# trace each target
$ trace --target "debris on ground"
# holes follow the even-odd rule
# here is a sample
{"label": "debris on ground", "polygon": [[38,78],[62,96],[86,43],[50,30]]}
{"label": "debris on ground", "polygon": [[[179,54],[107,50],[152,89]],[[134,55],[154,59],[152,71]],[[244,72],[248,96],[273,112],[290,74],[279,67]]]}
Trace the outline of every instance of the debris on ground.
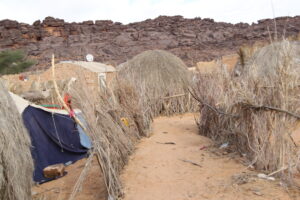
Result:
{"label": "debris on ground", "polygon": [[262,173],[261,173],[256,176],[259,178],[264,179],[272,181],[275,181],[275,178]]}
{"label": "debris on ground", "polygon": [[253,191],[254,194],[258,196],[264,196],[262,195],[264,194],[259,191]]}
{"label": "debris on ground", "polygon": [[157,142],[155,143],[162,144],[167,144],[172,145],[176,145],[176,143],[172,142]]}
{"label": "debris on ground", "polygon": [[200,147],[200,150],[204,150],[208,147],[207,146],[204,146]]}
{"label": "debris on ground", "polygon": [[234,184],[241,185],[249,183],[254,181],[255,179],[254,175],[249,173],[243,173],[241,174],[236,174],[232,176],[232,183]]}
{"label": "debris on ground", "polygon": [[225,143],[224,143],[218,148],[220,149],[224,149],[228,147],[229,145],[229,143],[227,142]]}
{"label": "debris on ground", "polygon": [[64,164],[54,164],[56,165],[51,165],[43,169],[43,173],[46,178],[54,178],[58,177],[63,176],[65,171],[65,167]]}
{"label": "debris on ground", "polygon": [[186,162],[199,167],[203,167],[201,165],[195,162],[189,160],[179,159],[180,160],[184,162]]}

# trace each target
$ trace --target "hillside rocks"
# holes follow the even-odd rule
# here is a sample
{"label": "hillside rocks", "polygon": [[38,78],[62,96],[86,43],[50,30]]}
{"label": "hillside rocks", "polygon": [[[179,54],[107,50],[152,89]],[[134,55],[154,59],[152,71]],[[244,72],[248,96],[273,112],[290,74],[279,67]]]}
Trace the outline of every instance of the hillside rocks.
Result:
{"label": "hillside rocks", "polygon": [[[160,17],[126,25],[108,20],[85,21],[80,23],[68,23],[61,19],[56,19],[52,17],[47,17],[42,21],[37,21],[30,25],[10,20],[4,20],[0,21],[0,50],[21,48],[26,50],[28,54],[38,60],[38,65],[32,69],[40,69],[49,67],[50,57],[53,52],[59,60],[82,60],[87,53],[93,54],[96,61],[113,64],[114,65],[119,64],[131,58],[140,52],[151,49],[161,49],[170,51],[184,60],[189,67],[200,61],[208,61],[223,55],[235,53],[241,44],[250,44],[256,41],[269,40],[270,35],[274,37],[275,31],[273,19],[265,19],[251,25],[243,23],[234,24],[219,22],[215,22],[211,19],[204,19],[198,18],[190,19],[186,19],[181,16],[175,16],[171,17],[161,16]],[[294,17],[284,17],[276,18],[277,32],[278,37],[282,37],[284,31],[286,37],[298,34],[300,29],[300,16]]]}

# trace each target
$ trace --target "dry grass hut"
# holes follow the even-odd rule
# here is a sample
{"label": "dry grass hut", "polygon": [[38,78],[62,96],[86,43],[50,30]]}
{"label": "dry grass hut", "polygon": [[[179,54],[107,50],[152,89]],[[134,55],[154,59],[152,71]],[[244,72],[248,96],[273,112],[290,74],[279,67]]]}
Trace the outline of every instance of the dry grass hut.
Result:
{"label": "dry grass hut", "polygon": [[[124,107],[113,100],[113,96],[108,93],[95,92],[96,95],[91,95],[90,91],[86,89],[86,83],[82,82],[76,82],[73,88],[71,88],[70,93],[72,95],[74,106],[81,109],[88,123],[87,131],[93,142],[93,154],[97,156],[105,179],[107,190],[112,199],[117,199],[122,196],[122,187],[119,175],[122,168],[127,162],[128,157],[134,149],[134,144],[143,134],[143,125],[136,119],[132,115],[134,112],[134,116],[139,116],[138,110],[129,110],[128,107]],[[124,123],[123,119],[124,119],[129,123]]]}
{"label": "dry grass hut", "polygon": [[300,118],[299,103],[300,82],[299,71],[299,57],[294,53],[299,51],[300,46],[296,43],[286,41],[282,41],[265,47],[260,50],[251,58],[252,62],[245,65],[245,71],[238,77],[234,77],[230,74],[224,71],[218,71],[213,74],[199,75],[199,80],[194,92],[195,98],[197,98],[201,105],[201,116],[198,123],[200,133],[210,137],[221,143],[228,142],[232,148],[248,158],[249,165],[268,174],[277,176],[292,183],[293,175],[300,172],[299,154],[298,148],[291,135]]}
{"label": "dry grass hut", "polygon": [[262,77],[265,76],[272,76],[276,75],[278,70],[289,62],[294,69],[299,64],[300,56],[300,42],[298,41],[291,42],[287,41],[277,42],[265,46],[255,50],[250,58],[247,58],[246,53],[242,53],[241,57],[242,56],[244,60],[243,64],[240,63],[234,68],[235,74],[245,75],[249,74]]}
{"label": "dry grass hut", "polygon": [[33,163],[30,151],[30,139],[28,133],[23,125],[22,120],[16,106],[10,96],[8,92],[4,87],[0,79],[0,113],[1,111],[0,120],[0,188],[0,199],[19,200],[26,200],[31,199],[31,190],[33,167]]}
{"label": "dry grass hut", "polygon": [[132,87],[136,92],[139,100],[138,104],[143,110],[143,115],[152,117],[160,115],[167,115],[175,113],[181,113],[190,111],[194,109],[192,102],[193,102],[189,95],[188,91],[191,81],[190,73],[183,61],[171,53],[161,50],[150,50],[139,54],[127,62],[121,65],[118,70],[117,81],[123,84],[118,87]]}

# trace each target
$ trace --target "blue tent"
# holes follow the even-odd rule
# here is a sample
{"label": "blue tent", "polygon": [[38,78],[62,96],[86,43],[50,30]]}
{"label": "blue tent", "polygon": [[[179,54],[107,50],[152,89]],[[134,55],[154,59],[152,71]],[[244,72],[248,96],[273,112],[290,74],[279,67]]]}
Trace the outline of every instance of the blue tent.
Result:
{"label": "blue tent", "polygon": [[84,133],[82,129],[78,128],[76,123],[67,115],[54,113],[45,111],[45,110],[30,106],[29,106],[23,111],[22,115],[24,123],[30,135],[32,145],[31,152],[34,161],[35,167],[33,178],[35,182],[40,183],[51,180],[44,177],[43,174],[43,169],[48,166],[53,164],[74,162],[85,157],[86,156],[91,145],[88,137]]}

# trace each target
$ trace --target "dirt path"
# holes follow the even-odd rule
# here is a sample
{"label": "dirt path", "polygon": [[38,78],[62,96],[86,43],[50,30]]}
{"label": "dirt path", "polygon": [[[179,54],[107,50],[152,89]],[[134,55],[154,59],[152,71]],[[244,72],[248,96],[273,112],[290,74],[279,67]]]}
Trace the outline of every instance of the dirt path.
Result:
{"label": "dirt path", "polygon": [[[51,181],[40,185],[34,186],[32,189],[33,196],[33,200],[68,200],[73,190],[73,188],[81,173],[86,163],[86,159],[82,159],[71,165],[66,168],[66,170],[68,173],[67,175],[56,180]],[[108,195],[106,190],[105,185],[102,174],[100,172],[101,170],[97,161],[95,157],[94,157],[84,182],[80,190],[76,196],[75,200],[107,200]]]}
{"label": "dirt path", "polygon": [[[296,192],[290,191],[288,192],[281,187],[279,181],[269,181],[256,178],[257,172],[250,171],[236,159],[238,155],[227,154],[223,156],[222,152],[213,153],[213,151],[220,151],[218,148],[212,147],[213,143],[207,138],[197,135],[197,129],[193,114],[187,114],[187,115],[171,117],[172,118],[163,117],[157,118],[154,122],[153,136],[145,138],[138,144],[135,152],[131,157],[121,176],[124,185],[125,195],[124,200],[199,200],[204,199],[219,200],[242,200],[246,199],[269,200],[277,200],[300,199]],[[176,144],[160,144],[166,142],[172,142]],[[191,161],[201,166],[189,163]]]}

